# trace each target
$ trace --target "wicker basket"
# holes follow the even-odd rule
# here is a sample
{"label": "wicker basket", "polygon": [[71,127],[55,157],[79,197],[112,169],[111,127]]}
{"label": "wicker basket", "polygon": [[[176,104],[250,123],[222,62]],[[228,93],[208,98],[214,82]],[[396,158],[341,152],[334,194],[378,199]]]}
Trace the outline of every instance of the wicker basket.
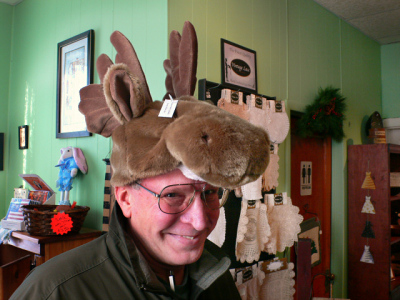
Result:
{"label": "wicker basket", "polygon": [[[54,211],[57,206],[55,205],[24,205],[22,207],[26,229],[29,234],[41,236],[56,235],[52,230],[51,221],[54,215],[58,213]],[[64,212],[72,218],[73,226],[71,230],[68,234],[75,234],[79,232],[84,222],[86,216],[91,207],[84,206],[75,206],[75,210],[68,211]]]}

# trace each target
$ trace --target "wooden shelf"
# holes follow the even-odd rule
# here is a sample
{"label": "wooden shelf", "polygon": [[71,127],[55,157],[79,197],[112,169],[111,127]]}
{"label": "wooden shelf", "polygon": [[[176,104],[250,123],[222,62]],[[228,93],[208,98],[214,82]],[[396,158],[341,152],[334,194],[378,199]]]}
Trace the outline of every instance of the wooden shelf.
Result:
{"label": "wooden shelf", "polygon": [[[198,99],[201,100],[207,100],[212,101],[216,106],[218,101],[221,97],[221,90],[223,89],[227,89],[238,90],[236,89],[238,88],[228,84],[222,84],[209,81],[205,79],[199,79],[198,82]],[[249,95],[253,93],[248,90],[244,88],[240,88],[243,93],[243,100],[246,104],[246,95]],[[276,100],[276,96],[273,96],[261,95],[267,98],[267,100]]]}

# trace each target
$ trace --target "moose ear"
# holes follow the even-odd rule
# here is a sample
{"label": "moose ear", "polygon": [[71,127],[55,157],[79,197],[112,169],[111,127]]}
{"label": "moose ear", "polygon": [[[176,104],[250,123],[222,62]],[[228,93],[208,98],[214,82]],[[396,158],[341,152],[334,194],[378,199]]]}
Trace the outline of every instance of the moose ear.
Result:
{"label": "moose ear", "polygon": [[100,134],[105,137],[110,137],[114,129],[120,126],[120,122],[116,119],[108,106],[103,92],[103,88],[101,84],[92,84],[85,87],[80,90],[80,96],[81,100],[79,104],[79,110],[85,117],[86,122],[88,131],[94,133]]}
{"label": "moose ear", "polygon": [[125,64],[115,64],[109,68],[107,73],[104,78],[103,86],[106,99],[108,105],[113,114],[120,124],[125,124],[133,118],[140,116],[143,112],[147,105],[142,89],[141,83],[138,78],[133,76],[128,68]]}
{"label": "moose ear", "polygon": [[117,54],[115,58],[115,64],[124,63],[133,75],[134,74],[138,79],[145,101],[149,103],[152,102],[151,96],[147,83],[145,75],[143,71],[139,60],[133,46],[130,42],[122,33],[118,31],[114,31],[110,38],[111,42],[116,50]]}
{"label": "moose ear", "polygon": [[100,55],[97,60],[96,66],[101,84],[92,84],[81,89],[80,91],[81,101],[79,105],[80,112],[84,114],[88,130],[91,132],[100,134],[108,138],[117,127],[142,114],[145,108],[152,100],[144,74],[134,48],[127,38],[120,31],[115,31],[111,36],[110,40],[117,51],[116,60],[116,64],[105,54]]}

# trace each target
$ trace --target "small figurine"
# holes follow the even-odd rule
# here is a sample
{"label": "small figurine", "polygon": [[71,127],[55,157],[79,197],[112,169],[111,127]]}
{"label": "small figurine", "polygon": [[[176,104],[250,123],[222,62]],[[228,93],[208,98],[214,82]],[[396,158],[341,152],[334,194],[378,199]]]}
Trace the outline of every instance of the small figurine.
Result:
{"label": "small figurine", "polygon": [[84,154],[80,148],[71,147],[61,148],[61,156],[56,167],[60,167],[59,176],[57,182],[57,186],[61,192],[61,195],[59,203],[61,205],[71,205],[69,201],[69,192],[72,188],[73,177],[77,175],[79,169],[83,174],[87,174],[88,168]]}

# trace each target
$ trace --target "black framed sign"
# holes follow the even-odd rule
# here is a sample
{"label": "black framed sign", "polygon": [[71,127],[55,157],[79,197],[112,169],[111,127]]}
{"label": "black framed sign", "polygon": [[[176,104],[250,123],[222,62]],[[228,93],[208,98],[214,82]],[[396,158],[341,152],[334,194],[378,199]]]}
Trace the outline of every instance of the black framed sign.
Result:
{"label": "black framed sign", "polygon": [[3,171],[4,169],[4,133],[0,133],[0,171]]}
{"label": "black framed sign", "polygon": [[93,66],[94,44],[94,30],[89,30],[59,43],[58,42],[57,85],[57,101],[56,124],[56,138],[65,138],[89,136],[92,134],[87,131],[84,115],[79,112],[78,107],[80,100],[79,90],[83,87],[88,85],[93,82]]}
{"label": "black framed sign", "polygon": [[257,93],[257,81],[256,58],[256,53],[255,51],[244,47],[221,38],[221,78],[222,84],[238,90],[245,91],[252,93]]}

